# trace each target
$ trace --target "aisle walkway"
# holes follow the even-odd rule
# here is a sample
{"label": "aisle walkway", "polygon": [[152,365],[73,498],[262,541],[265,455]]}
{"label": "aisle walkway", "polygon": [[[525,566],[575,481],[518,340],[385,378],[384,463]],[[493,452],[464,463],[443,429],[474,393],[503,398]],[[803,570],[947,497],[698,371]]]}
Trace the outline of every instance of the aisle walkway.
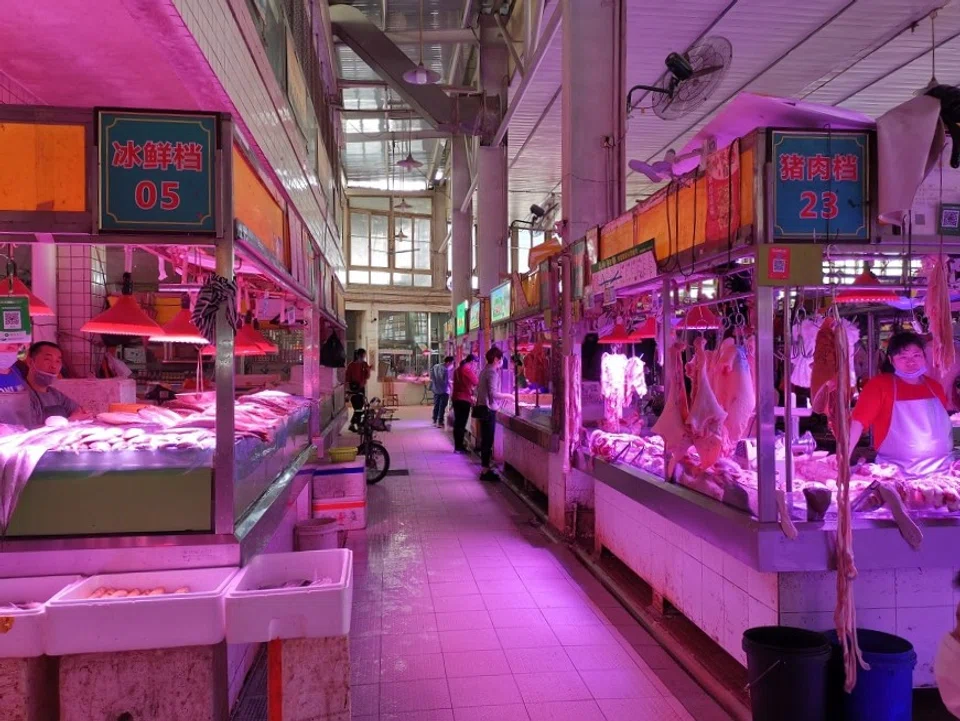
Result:
{"label": "aisle walkway", "polygon": [[384,439],[391,453],[393,468],[410,474],[389,477],[370,489],[368,531],[350,534],[349,546],[355,551],[355,589],[351,638],[354,721],[730,721],[727,717],[569,553],[551,544],[533,524],[533,516],[505,487],[480,483],[475,461],[452,453],[450,435],[430,426],[428,409],[406,409]]}

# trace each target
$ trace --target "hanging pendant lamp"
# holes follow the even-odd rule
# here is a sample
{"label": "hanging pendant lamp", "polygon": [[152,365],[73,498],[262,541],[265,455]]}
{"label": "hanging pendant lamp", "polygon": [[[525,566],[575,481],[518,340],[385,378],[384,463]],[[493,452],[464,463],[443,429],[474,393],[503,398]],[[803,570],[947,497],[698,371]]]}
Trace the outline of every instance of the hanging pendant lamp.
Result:
{"label": "hanging pendant lamp", "polygon": [[29,306],[29,315],[32,317],[51,317],[55,315],[54,311],[42,300],[30,291],[24,283],[13,273],[0,281],[0,293],[9,296],[22,296],[28,298]]}
{"label": "hanging pendant lamp", "polygon": [[405,198],[401,198],[400,203],[395,206],[394,211],[409,211],[412,207],[406,202]]}
{"label": "hanging pendant lamp", "polygon": [[680,323],[680,327],[685,330],[715,330],[721,327],[720,321],[714,313],[708,308],[704,306],[697,306],[688,311],[685,317]]}
{"label": "hanging pendant lamp", "polygon": [[397,162],[398,166],[406,170],[415,170],[422,167],[423,163],[412,157],[412,152],[408,152],[407,156],[404,159]]}
{"label": "hanging pendant lamp", "polygon": [[900,296],[892,291],[876,287],[883,285],[878,277],[869,270],[864,270],[854,281],[849,289],[838,293],[836,297],[836,303],[884,303],[900,300]]}
{"label": "hanging pendant lamp", "polygon": [[598,342],[602,344],[625,344],[631,342],[631,336],[627,333],[623,323],[617,322],[611,332],[607,335],[598,339]]}
{"label": "hanging pendant lamp", "polygon": [[656,338],[657,336],[657,327],[656,320],[653,316],[649,316],[646,320],[634,329],[629,335],[631,342]]}
{"label": "hanging pendant lamp", "polygon": [[181,300],[181,309],[175,317],[162,327],[162,334],[152,336],[148,339],[152,342],[179,343],[201,345],[206,345],[208,341],[191,319],[190,302],[189,294],[183,293]]}
{"label": "hanging pendant lamp", "polygon": [[80,332],[95,334],[158,337],[163,335],[163,329],[142,310],[132,294],[132,274],[126,271],[123,275],[122,293],[111,307],[86,323],[80,328]]}
{"label": "hanging pendant lamp", "polygon": [[427,85],[439,83],[440,75],[436,72],[424,66],[423,59],[423,0],[420,0],[419,9],[419,33],[420,37],[419,50],[420,52],[418,65],[414,68],[407,71],[403,74],[404,81],[413,85]]}

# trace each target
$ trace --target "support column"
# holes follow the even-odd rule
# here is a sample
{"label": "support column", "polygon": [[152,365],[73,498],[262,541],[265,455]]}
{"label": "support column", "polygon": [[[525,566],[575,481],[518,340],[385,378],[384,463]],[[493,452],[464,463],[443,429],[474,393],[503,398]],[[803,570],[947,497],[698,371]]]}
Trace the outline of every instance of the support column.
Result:
{"label": "support column", "polygon": [[[568,244],[583,238],[589,229],[613,219],[623,211],[625,202],[624,105],[623,0],[561,0],[563,40],[562,115],[562,211],[566,226],[562,240]],[[593,532],[584,521],[592,518],[593,495],[592,478],[565,465],[562,482],[550,488],[549,515],[551,523],[568,534]],[[553,402],[569,409],[565,399],[581,392],[579,380],[569,370],[578,366],[580,343],[569,312],[569,300],[565,298],[562,329],[562,367],[566,369],[564,383],[555,392]],[[571,436],[580,432],[564,422],[560,447],[568,453]],[[565,268],[564,291],[569,287],[569,271]],[[573,528],[578,517],[582,528]]]}
{"label": "support column", "polygon": [[470,188],[471,182],[465,140],[463,136],[454,136],[451,141],[452,207],[451,212],[452,292],[452,309],[472,296],[471,282],[472,270],[472,202],[468,203],[465,211],[461,210]]}
{"label": "support column", "polygon": [[[490,123],[487,134],[482,138],[477,161],[478,183],[478,249],[477,254],[479,293],[481,297],[488,297],[492,288],[499,284],[508,269],[509,236],[507,200],[508,169],[505,145],[491,145],[498,123]],[[495,100],[498,108],[497,119],[501,119],[507,104],[507,89],[509,52],[493,17],[486,15],[481,17],[481,31],[480,76],[482,89],[488,101]]]}
{"label": "support column", "polygon": [[432,259],[432,286],[434,291],[447,291],[446,276],[448,270],[447,253],[452,253],[452,249],[448,247],[444,252],[440,252],[441,246],[446,239],[447,231],[448,205],[448,196],[442,188],[433,192],[432,203],[432,230],[431,239]]}
{"label": "support column", "polygon": [[58,338],[57,317],[57,256],[56,247],[51,236],[47,234],[37,234],[37,242],[31,246],[31,291],[46,303],[54,312],[54,317],[39,317],[33,319],[33,342],[46,341],[56,343]]}
{"label": "support column", "polygon": [[623,211],[625,201],[623,132],[625,124],[622,27],[622,0],[562,0],[563,60],[562,93],[562,211],[567,224],[565,241],[569,243],[584,237],[589,228],[613,219]]}

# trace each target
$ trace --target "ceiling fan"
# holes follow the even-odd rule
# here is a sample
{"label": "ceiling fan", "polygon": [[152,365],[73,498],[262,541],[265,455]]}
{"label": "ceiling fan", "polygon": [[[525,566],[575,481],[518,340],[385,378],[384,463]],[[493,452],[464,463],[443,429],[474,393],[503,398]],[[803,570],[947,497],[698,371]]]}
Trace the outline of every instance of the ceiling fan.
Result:
{"label": "ceiling fan", "polygon": [[638,160],[630,160],[628,166],[632,171],[643,174],[653,183],[657,183],[677,178],[674,167],[684,161],[694,157],[703,157],[703,150],[699,148],[691,152],[679,155],[672,149],[667,151],[663,159],[650,163]]}

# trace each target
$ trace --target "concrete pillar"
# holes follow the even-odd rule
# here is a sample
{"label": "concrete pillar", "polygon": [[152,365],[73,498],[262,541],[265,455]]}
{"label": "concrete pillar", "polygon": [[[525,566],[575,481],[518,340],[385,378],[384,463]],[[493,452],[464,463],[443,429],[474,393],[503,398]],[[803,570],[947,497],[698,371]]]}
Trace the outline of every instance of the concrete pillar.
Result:
{"label": "concrete pillar", "polygon": [[465,139],[461,136],[453,136],[451,144],[451,174],[452,192],[451,197],[452,207],[451,211],[452,227],[451,233],[452,271],[452,309],[465,300],[471,298],[472,256],[472,202],[468,203],[465,211],[460,210],[470,188],[471,182]]}
{"label": "concrete pillar", "polygon": [[[623,16],[623,0],[561,0],[563,40],[562,77],[562,209],[566,227],[563,240],[569,244],[585,236],[590,228],[613,219],[623,211],[625,200],[624,130],[625,126]],[[578,532],[592,533],[584,519],[592,519],[593,494],[592,477],[565,466],[561,482],[551,487],[548,501],[550,523],[569,534]],[[556,384],[553,403],[565,407],[565,397],[581,392],[579,373],[571,372],[580,353],[579,341],[572,323],[568,295],[564,300],[561,368],[565,369],[564,382]],[[562,452],[567,453],[569,434],[580,432],[564,422],[560,430]],[[564,268],[564,289],[569,288],[569,270]],[[578,517],[580,529],[572,527]]]}
{"label": "concrete pillar", "polygon": [[622,15],[622,0],[561,0],[563,41],[562,108],[562,216],[567,222],[566,242],[573,242],[585,236],[587,229],[612,219],[623,211],[625,199],[624,143],[625,109],[623,70]]}
{"label": "concrete pillar", "polygon": [[434,290],[446,290],[446,283],[448,267],[447,254],[453,251],[449,246],[441,253],[440,248],[446,239],[447,233],[448,203],[448,197],[443,187],[434,191],[432,201],[432,222],[431,247],[433,252],[432,271],[432,286]]}
{"label": "concrete pillar", "polygon": [[54,312],[54,317],[42,317],[33,319],[33,341],[57,342],[58,333],[57,324],[57,308],[58,304],[57,281],[57,252],[52,237],[46,234],[37,234],[37,243],[31,245],[31,291],[46,303]]}
{"label": "concrete pillar", "polygon": [[[478,206],[477,210],[478,238],[477,264],[480,297],[488,297],[492,288],[501,282],[508,269],[509,238],[507,194],[508,176],[506,145],[491,145],[497,123],[491,123],[486,136],[482,137],[477,159],[478,185]],[[507,104],[508,50],[492,16],[481,16],[480,80],[482,89],[488,101],[495,100],[499,109],[498,118],[502,116]]]}

